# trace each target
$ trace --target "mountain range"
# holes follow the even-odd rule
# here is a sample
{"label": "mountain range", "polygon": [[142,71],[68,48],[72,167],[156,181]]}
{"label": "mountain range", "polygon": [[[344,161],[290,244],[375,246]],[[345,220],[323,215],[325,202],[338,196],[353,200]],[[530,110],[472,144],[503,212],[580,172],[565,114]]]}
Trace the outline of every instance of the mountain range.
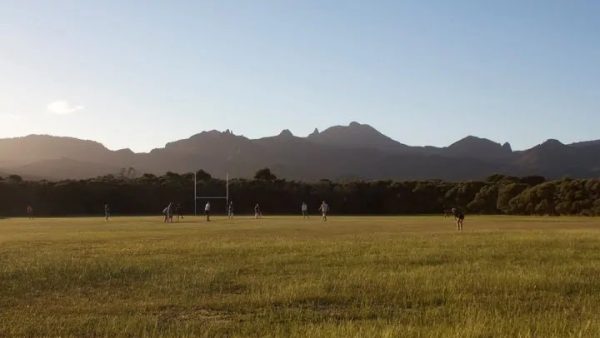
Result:
{"label": "mountain range", "polygon": [[216,177],[223,177],[227,172],[232,177],[251,177],[259,169],[268,167],[280,178],[312,181],[326,178],[334,180],[355,179],[393,179],[404,180],[427,179],[462,180],[482,179],[493,174],[503,174],[519,176],[540,175],[550,178],[569,177],[600,177],[600,140],[565,144],[552,138],[528,150],[513,151],[509,143],[500,144],[484,138],[468,136],[446,147],[410,146],[399,142],[381,133],[369,125],[353,122],[346,126],[333,126],[321,132],[316,130],[306,137],[296,137],[287,129],[276,136],[252,139],[226,131],[205,131],[188,138],[168,143],[147,153],[136,153],[128,149],[110,150],[98,142],[67,137],[40,135],[0,139],[0,175],[17,174],[29,179],[79,179],[121,173],[124,168],[134,168],[136,173],[191,172],[201,168]]}

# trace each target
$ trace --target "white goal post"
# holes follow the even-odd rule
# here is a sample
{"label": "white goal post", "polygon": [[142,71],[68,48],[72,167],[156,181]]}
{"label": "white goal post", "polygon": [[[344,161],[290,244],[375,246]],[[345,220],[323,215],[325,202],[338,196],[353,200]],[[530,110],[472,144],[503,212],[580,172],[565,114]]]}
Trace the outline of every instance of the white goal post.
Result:
{"label": "white goal post", "polygon": [[217,199],[217,200],[221,199],[225,200],[225,208],[226,212],[229,204],[229,176],[227,172],[225,182],[226,183],[225,190],[225,196],[198,196],[197,189],[197,174],[198,173],[194,172],[194,215],[197,215],[197,201],[200,200],[206,200]]}

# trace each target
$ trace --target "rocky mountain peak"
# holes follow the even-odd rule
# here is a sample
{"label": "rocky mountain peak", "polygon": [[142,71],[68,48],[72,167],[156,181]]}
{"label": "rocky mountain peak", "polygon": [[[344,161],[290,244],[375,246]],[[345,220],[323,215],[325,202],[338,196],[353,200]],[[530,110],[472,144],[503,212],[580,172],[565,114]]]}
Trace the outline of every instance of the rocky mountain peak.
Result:
{"label": "rocky mountain peak", "polygon": [[281,137],[285,137],[289,138],[294,137],[293,133],[288,129],[284,129],[284,131],[283,129],[279,135]]}

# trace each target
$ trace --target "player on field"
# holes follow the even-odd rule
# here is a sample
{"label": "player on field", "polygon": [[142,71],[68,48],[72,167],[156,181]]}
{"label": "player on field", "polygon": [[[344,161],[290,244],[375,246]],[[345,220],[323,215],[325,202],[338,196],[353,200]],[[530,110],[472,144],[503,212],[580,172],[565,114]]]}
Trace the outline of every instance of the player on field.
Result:
{"label": "player on field", "polygon": [[183,209],[180,203],[176,203],[174,206],[174,213],[178,222],[182,219],[184,218],[183,215]]}
{"label": "player on field", "polygon": [[210,211],[211,205],[210,207],[210,202],[207,202],[205,206],[204,210],[206,217],[206,221],[209,222],[210,220]]}
{"label": "player on field", "polygon": [[110,217],[110,208],[108,203],[105,203],[104,207],[105,221],[108,221]]}
{"label": "player on field", "polygon": [[309,217],[308,214],[308,207],[306,203],[304,202],[302,202],[301,206],[301,210],[303,218],[306,219]]}
{"label": "player on field", "polygon": [[329,207],[327,203],[324,201],[323,200],[319,208],[319,212],[320,210],[322,214],[322,219],[323,221],[327,221],[327,212],[329,211]]}
{"label": "player on field", "polygon": [[452,214],[454,215],[456,222],[458,232],[463,230],[463,225],[465,216],[464,213],[456,208],[452,208]]}
{"label": "player on field", "polygon": [[33,207],[31,205],[27,205],[26,209],[26,213],[27,213],[29,219],[32,219],[33,217]]}
{"label": "player on field", "polygon": [[255,213],[255,217],[256,219],[261,218],[262,215],[259,204],[257,203],[254,208]]}
{"label": "player on field", "polygon": [[233,211],[234,210],[233,207],[233,203],[231,200],[228,205],[228,211],[227,209],[228,217],[229,219],[233,219],[234,214]]}
{"label": "player on field", "polygon": [[444,214],[444,217],[448,217],[453,214],[452,211],[452,209],[445,209],[443,210]]}
{"label": "player on field", "polygon": [[164,218],[164,222],[167,223],[172,221],[173,205],[173,204],[171,201],[163,210]]}

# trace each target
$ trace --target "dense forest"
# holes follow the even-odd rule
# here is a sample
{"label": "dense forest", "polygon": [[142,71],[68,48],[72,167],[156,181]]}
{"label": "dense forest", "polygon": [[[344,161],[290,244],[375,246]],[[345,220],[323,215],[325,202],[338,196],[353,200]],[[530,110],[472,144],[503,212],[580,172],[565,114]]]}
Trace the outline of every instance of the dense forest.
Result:
{"label": "dense forest", "polygon": [[[540,176],[516,177],[497,175],[491,176],[484,181],[448,182],[437,180],[398,182],[394,181],[359,181],[337,182],[326,180],[310,183],[278,179],[269,169],[262,169],[251,179],[234,179],[229,182],[230,195],[236,214],[250,214],[255,204],[259,203],[264,214],[287,214],[298,213],[302,201],[306,201],[313,213],[323,199],[330,205],[332,214],[423,214],[442,213],[445,209],[456,207],[473,214],[596,215],[600,215],[600,179],[564,179],[549,181]],[[170,202],[180,203],[186,213],[194,213],[193,173],[184,174],[168,173],[162,176],[147,174],[137,177],[130,177],[125,173],[118,176],[111,175],[86,180],[40,181],[25,181],[17,175],[0,178],[0,217],[25,215],[26,206],[31,204],[37,216],[88,215],[102,214],[104,204],[109,203],[113,215],[158,214]],[[225,183],[201,170],[197,173],[198,181],[198,194],[205,196],[224,195]],[[215,213],[225,212],[225,201],[211,201]],[[199,211],[205,201],[198,201]]]}

